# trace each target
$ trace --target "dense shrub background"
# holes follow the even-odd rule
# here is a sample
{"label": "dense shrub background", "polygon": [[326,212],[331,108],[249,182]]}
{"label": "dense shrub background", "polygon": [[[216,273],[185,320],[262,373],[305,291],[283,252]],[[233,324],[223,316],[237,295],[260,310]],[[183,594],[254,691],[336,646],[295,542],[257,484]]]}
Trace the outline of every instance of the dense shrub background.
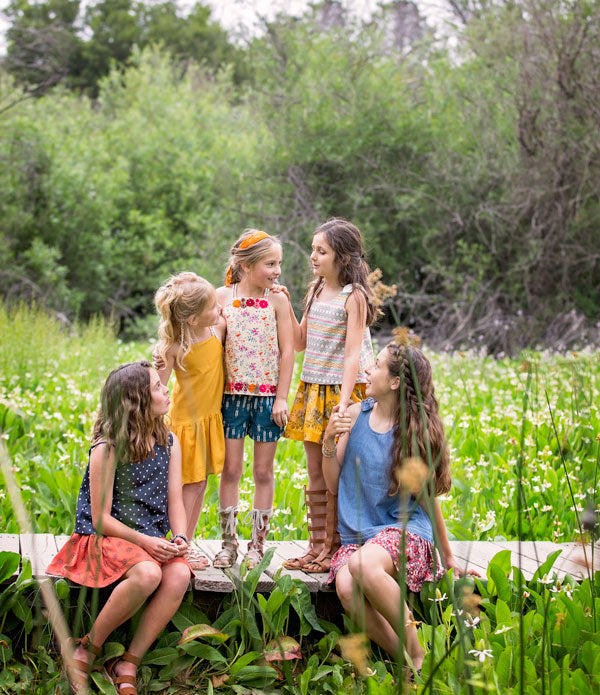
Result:
{"label": "dense shrub background", "polygon": [[70,320],[99,313],[116,318],[125,336],[144,335],[153,329],[151,294],[167,274],[186,268],[220,284],[229,245],[245,227],[255,226],[280,235],[284,244],[284,276],[298,307],[306,279],[306,261],[313,227],[332,214],[355,220],[366,238],[371,264],[382,268],[387,284],[398,283],[398,317],[439,346],[485,343],[492,352],[514,352],[524,345],[568,346],[599,341],[600,283],[598,231],[600,220],[599,8],[590,2],[520,0],[516,2],[453,2],[464,20],[451,51],[423,32],[402,48],[390,44],[385,12],[368,26],[349,19],[326,24],[314,9],[300,20],[282,16],[233,53],[222,50],[217,65],[182,58],[170,45],[137,47],[91,89],[83,90],[67,78],[37,98],[27,75],[11,69],[7,59],[0,77],[0,290],[6,298],[33,297]]}

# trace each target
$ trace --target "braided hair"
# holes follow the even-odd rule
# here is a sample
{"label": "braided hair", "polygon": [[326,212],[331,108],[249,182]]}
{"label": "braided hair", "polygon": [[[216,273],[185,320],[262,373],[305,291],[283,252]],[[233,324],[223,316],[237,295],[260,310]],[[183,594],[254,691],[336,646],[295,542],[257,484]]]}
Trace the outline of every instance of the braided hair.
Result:
{"label": "braided hair", "polygon": [[399,493],[398,475],[406,458],[419,457],[433,468],[433,484],[435,496],[447,493],[451,487],[450,464],[443,424],[438,409],[438,404],[435,396],[430,362],[419,348],[391,342],[386,346],[388,371],[391,377],[400,377],[400,383],[394,419],[395,423],[393,435],[390,496]]}

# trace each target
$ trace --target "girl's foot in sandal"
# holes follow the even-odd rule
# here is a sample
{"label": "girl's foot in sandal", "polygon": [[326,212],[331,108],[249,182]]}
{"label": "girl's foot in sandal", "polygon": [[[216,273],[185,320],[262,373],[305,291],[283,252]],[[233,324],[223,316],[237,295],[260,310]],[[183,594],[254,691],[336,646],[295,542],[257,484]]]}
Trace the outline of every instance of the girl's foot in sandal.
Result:
{"label": "girl's foot in sandal", "polygon": [[282,564],[287,569],[303,570],[304,566],[308,564],[313,562],[318,557],[320,553],[320,548],[310,547],[305,555],[288,559]]}
{"label": "girl's foot in sandal", "polygon": [[196,546],[190,545],[185,556],[186,559],[194,571],[202,571],[206,569],[210,563],[208,559]]}
{"label": "girl's foot in sandal", "polygon": [[106,676],[115,688],[118,695],[138,695],[136,684],[136,680],[137,666],[142,662],[140,658],[128,652],[124,652],[124,654],[114,659],[109,660],[105,666]]}
{"label": "girl's foot in sandal", "polygon": [[308,573],[328,573],[330,569],[332,555],[330,554],[323,555],[323,552],[320,555],[311,561],[310,561],[301,568],[303,572]]}
{"label": "girl's foot in sandal", "polygon": [[72,666],[72,670],[68,673],[71,690],[75,695],[88,686],[89,682],[89,674],[94,668],[93,664],[96,656],[100,653],[101,647],[92,644],[89,633],[84,636],[70,642],[74,648]]}
{"label": "girl's foot in sandal", "polygon": [[291,558],[283,563],[286,569],[304,570],[305,566],[315,561],[321,554],[326,537],[327,501],[327,490],[308,490],[304,486],[305,507],[306,505],[309,536],[309,547],[306,553],[302,556]]}
{"label": "girl's foot in sandal", "polygon": [[237,548],[229,545],[224,545],[216,555],[213,561],[213,567],[220,569],[228,569],[232,567],[236,560],[238,555]]}

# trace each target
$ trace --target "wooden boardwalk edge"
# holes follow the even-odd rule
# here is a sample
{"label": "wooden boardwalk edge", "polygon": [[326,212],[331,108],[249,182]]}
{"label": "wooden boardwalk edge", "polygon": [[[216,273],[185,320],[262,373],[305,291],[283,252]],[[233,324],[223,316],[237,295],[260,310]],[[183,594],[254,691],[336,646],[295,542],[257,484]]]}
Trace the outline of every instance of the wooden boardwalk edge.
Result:
{"label": "wooden boardwalk edge", "polygon": [[[484,577],[491,559],[501,550],[511,551],[511,566],[519,567],[526,579],[530,579],[538,568],[553,551],[562,550],[549,573],[550,578],[555,574],[562,580],[567,574],[579,580],[587,576],[588,571],[584,558],[584,551],[581,545],[573,543],[558,544],[548,541],[482,541],[450,541],[455,558],[463,568],[476,570]],[[259,579],[257,592],[270,592],[275,586],[274,578],[279,572],[304,582],[311,593],[322,592],[332,592],[333,588],[327,584],[327,574],[310,574],[297,570],[290,570],[283,568],[284,561],[293,557],[302,555],[306,550],[308,541],[266,541],[266,548],[274,547],[275,551],[271,562]],[[47,578],[45,570],[50,561],[70,536],[65,535],[39,534],[0,534],[0,551],[18,553],[31,562],[33,576],[40,579]],[[211,566],[203,571],[196,571],[192,580],[193,589],[200,592],[230,593],[241,580],[240,565],[246,550],[247,541],[240,541],[238,558],[231,570],[224,571]],[[197,546],[212,561],[220,548],[220,541],[216,539],[206,539],[197,541]],[[600,547],[595,547],[593,571],[600,571]],[[591,562],[591,548],[587,546],[587,563]]]}

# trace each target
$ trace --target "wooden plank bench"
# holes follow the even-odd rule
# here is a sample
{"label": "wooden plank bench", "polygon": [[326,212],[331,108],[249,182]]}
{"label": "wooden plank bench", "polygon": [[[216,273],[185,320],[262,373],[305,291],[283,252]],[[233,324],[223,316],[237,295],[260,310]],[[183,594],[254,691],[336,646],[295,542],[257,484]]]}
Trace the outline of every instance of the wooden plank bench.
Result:
{"label": "wooden plank bench", "polygon": [[[484,577],[491,559],[502,550],[511,550],[511,566],[519,567],[526,579],[530,579],[549,554],[557,550],[563,550],[548,575],[557,575],[561,580],[568,574],[577,580],[586,577],[588,571],[583,561],[584,555],[581,545],[570,543],[558,544],[547,541],[477,541],[450,541],[456,561],[467,569],[475,569]],[[285,560],[306,553],[308,541],[295,540],[291,541],[266,541],[266,548],[275,547],[273,559],[259,579],[257,592],[270,592],[275,585],[274,578],[279,572],[304,582],[311,593],[329,593],[334,590],[327,583],[327,574],[311,574],[296,570],[288,570],[282,567]],[[46,578],[45,568],[67,539],[65,535],[54,536],[50,534],[0,534],[0,551],[16,552],[31,562],[33,576],[39,579]],[[225,571],[212,567],[195,572],[192,582],[193,589],[200,592],[231,593],[240,579],[240,562],[246,550],[247,541],[241,541],[238,560],[230,570]],[[212,562],[221,545],[218,539],[206,539],[197,542],[198,547]],[[596,546],[593,571],[600,571],[600,547]],[[586,549],[588,562],[591,562],[591,549],[589,545]]]}

